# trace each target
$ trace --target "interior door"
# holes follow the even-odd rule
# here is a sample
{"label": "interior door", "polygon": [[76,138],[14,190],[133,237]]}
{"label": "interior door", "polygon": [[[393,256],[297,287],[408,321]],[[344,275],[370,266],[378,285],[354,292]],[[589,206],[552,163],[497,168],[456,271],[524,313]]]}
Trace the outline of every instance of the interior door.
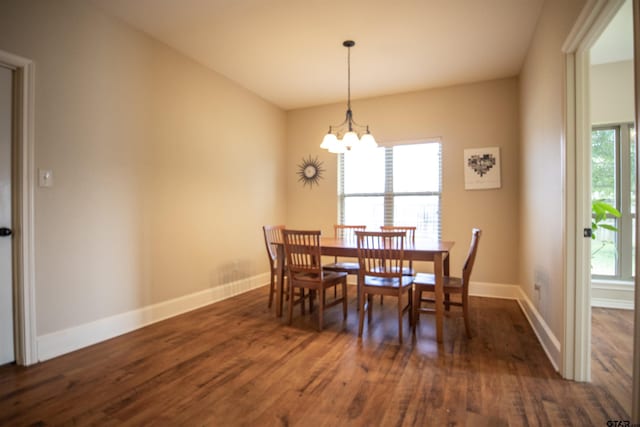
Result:
{"label": "interior door", "polygon": [[13,290],[12,269],[12,240],[11,236],[12,216],[11,170],[12,158],[11,152],[12,140],[12,87],[13,71],[0,65],[0,365],[15,361],[14,338]]}

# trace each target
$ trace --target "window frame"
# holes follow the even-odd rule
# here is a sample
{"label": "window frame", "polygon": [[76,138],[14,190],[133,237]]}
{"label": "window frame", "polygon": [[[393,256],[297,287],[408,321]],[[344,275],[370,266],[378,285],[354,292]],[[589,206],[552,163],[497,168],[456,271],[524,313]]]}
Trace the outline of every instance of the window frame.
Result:
{"label": "window frame", "polygon": [[616,134],[614,154],[615,168],[614,184],[615,206],[621,213],[621,218],[616,218],[610,215],[607,216],[614,221],[618,230],[615,234],[615,246],[616,250],[615,275],[592,274],[592,278],[598,280],[611,280],[629,282],[633,280],[633,222],[635,218],[637,224],[637,213],[631,213],[631,146],[632,142],[631,133],[635,126],[632,122],[617,123],[596,125],[592,126],[592,136],[594,131],[611,130]]}
{"label": "window frame", "polygon": [[[429,139],[410,141],[402,141],[386,144],[379,144],[379,148],[385,149],[385,185],[384,192],[374,193],[352,193],[346,194],[344,190],[344,154],[338,154],[338,187],[337,191],[338,201],[338,224],[344,224],[345,212],[345,202],[347,198],[356,197],[382,197],[384,201],[383,225],[387,226],[398,225],[412,225],[410,224],[394,224],[394,200],[396,197],[419,196],[430,197],[437,196],[437,239],[440,240],[442,227],[442,190],[443,184],[442,179],[443,175],[442,160],[442,141],[439,139],[429,138]],[[437,191],[428,191],[394,192],[393,187],[393,149],[398,146],[417,145],[423,144],[437,144],[438,148],[438,187]],[[419,228],[416,232],[416,237],[426,237]]]}

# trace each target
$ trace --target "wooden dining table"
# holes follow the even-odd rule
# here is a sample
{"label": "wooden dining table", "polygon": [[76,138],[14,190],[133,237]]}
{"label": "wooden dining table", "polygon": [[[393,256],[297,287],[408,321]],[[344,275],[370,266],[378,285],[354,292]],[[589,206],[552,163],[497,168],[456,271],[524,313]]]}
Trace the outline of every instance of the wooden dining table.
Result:
{"label": "wooden dining table", "polygon": [[[436,332],[437,342],[441,343],[443,334],[444,301],[443,276],[449,276],[449,252],[454,245],[454,241],[446,241],[423,239],[418,239],[414,242],[405,241],[404,253],[406,260],[433,262],[435,279]],[[357,258],[357,243],[355,239],[342,239],[330,237],[320,237],[321,255]],[[277,252],[277,269],[278,281],[276,293],[276,313],[278,317],[282,317],[284,278],[283,272],[285,256],[283,244],[276,242]]]}

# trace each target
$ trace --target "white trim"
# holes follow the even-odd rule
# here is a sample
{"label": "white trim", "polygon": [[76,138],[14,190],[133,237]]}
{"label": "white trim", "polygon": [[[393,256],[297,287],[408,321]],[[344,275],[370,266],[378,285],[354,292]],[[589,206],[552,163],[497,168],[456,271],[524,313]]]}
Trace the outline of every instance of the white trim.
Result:
{"label": "white trim", "polygon": [[619,281],[593,280],[591,288],[591,306],[595,307],[634,310],[634,298],[635,290],[632,282],[630,283]]}
{"label": "white trim", "polygon": [[551,330],[532,302],[520,287],[518,287],[519,295],[517,300],[524,314],[532,328],[548,358],[554,367],[556,371],[559,371],[559,363],[561,360],[561,346],[560,342]]}
{"label": "white trim", "polygon": [[44,361],[97,343],[135,330],[160,321],[240,294],[262,286],[269,282],[269,272],[205,290],[109,317],[48,334],[38,337],[38,361]]}
{"label": "white trim", "polygon": [[592,297],[591,307],[618,309],[627,310],[634,310],[634,301],[632,300],[629,301],[617,298]]}
{"label": "white trim", "polygon": [[19,204],[16,208],[20,228],[14,235],[19,249],[16,258],[17,297],[16,312],[16,362],[20,365],[29,365],[37,362],[35,292],[35,239],[34,206],[35,170],[34,166],[35,150],[34,134],[35,124],[34,114],[35,108],[35,65],[31,60],[0,50],[0,62],[9,66],[16,70],[20,77],[19,96],[21,103],[18,113],[19,137],[18,143],[19,171]]}
{"label": "white trim", "polygon": [[474,296],[495,298],[517,300],[519,296],[519,286],[510,284],[501,284],[482,282],[477,282],[471,281],[469,284],[469,295]]}
{"label": "white trim", "polygon": [[617,10],[623,4],[623,0],[589,0],[583,8],[562,48],[565,55],[565,117],[564,136],[561,149],[563,154],[563,244],[564,260],[564,335],[561,373],[564,378],[585,381],[590,379],[591,298],[590,273],[590,243],[582,235],[582,229],[590,226],[590,146],[585,147],[584,141],[590,140],[591,125],[589,111],[589,49],[602,32]]}

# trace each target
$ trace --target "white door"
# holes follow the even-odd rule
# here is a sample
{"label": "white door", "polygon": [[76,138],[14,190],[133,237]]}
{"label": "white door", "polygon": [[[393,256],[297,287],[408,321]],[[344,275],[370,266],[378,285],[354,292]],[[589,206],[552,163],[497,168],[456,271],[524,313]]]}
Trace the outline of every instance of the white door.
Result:
{"label": "white door", "polygon": [[12,224],[11,209],[12,196],[11,191],[11,178],[12,102],[12,84],[13,74],[12,70],[0,66],[0,365],[15,361],[14,341],[13,308],[12,259],[12,238],[10,234]]}

